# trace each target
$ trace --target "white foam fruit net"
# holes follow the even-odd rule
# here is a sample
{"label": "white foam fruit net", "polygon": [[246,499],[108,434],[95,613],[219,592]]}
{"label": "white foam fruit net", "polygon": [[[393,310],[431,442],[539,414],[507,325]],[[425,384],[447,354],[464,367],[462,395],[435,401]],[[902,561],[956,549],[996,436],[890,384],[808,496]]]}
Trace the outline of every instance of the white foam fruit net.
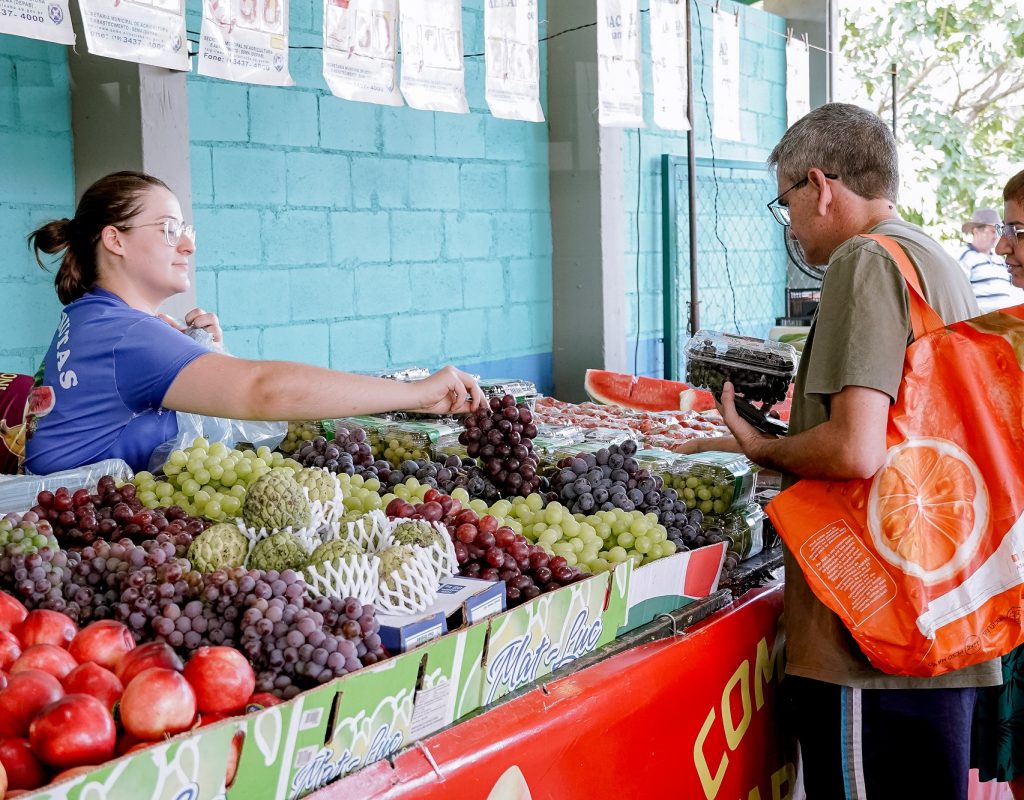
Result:
{"label": "white foam fruit net", "polygon": [[[310,528],[321,532],[336,525],[345,512],[343,501],[344,497],[340,483],[335,475],[327,470],[323,470],[324,474],[330,477],[334,485],[334,493],[332,497],[325,501],[310,499],[311,519]],[[308,487],[303,488],[309,500],[309,491]]]}
{"label": "white foam fruit net", "polygon": [[[437,522],[428,522],[424,520],[416,520],[417,525],[429,527],[439,534],[440,542],[435,542],[428,547],[413,546],[424,553],[437,574],[439,581],[455,574],[458,570],[458,566],[452,539],[445,526]],[[389,520],[389,537],[400,524],[411,521],[403,519]],[[385,546],[398,543],[391,539]]]}
{"label": "white foam fruit net", "polygon": [[311,564],[306,568],[304,577],[311,592],[316,595],[340,599],[355,597],[363,604],[376,604],[378,596],[379,568],[380,559],[377,554],[363,554],[339,558],[317,565]]}
{"label": "white foam fruit net", "polygon": [[377,599],[374,605],[381,611],[391,614],[411,614],[423,611],[431,605],[437,596],[440,579],[424,548],[413,547],[414,553],[412,558],[406,560],[388,576],[382,576],[379,582]]}

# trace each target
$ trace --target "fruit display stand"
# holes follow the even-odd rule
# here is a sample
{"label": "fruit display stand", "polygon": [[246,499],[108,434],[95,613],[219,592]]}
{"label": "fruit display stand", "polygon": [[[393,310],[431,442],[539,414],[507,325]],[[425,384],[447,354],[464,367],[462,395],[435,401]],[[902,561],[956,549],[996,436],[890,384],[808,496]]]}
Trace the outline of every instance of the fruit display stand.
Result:
{"label": "fruit display stand", "polygon": [[[389,761],[377,763],[312,795],[313,800],[397,798],[621,798],[626,786],[630,797],[739,797],[784,798],[793,796],[796,774],[792,747],[777,728],[776,691],[781,675],[782,637],[779,628],[783,589],[777,585],[752,591],[732,603],[725,590],[617,640],[588,658],[579,660],[570,671],[532,685],[473,717],[414,744]],[[724,602],[729,604],[692,625],[693,620]]]}
{"label": "fruit display stand", "polygon": [[[468,454],[433,462],[435,440],[421,434],[435,423],[399,423],[380,438],[378,455],[367,424],[336,424],[328,442],[322,425],[293,424],[291,451],[241,450],[201,440],[170,454],[161,474],[139,473],[128,482],[104,476],[95,484],[35,490],[32,510],[0,519],[4,588],[38,612],[64,618],[70,642],[98,625],[113,625],[140,647],[162,650],[161,673],[201,693],[188,671],[209,649],[243,662],[247,686],[223,712],[197,701],[173,727],[132,731],[123,700],[115,737],[98,757],[63,765],[42,755],[40,737],[30,734],[33,749],[48,767],[30,787],[37,798],[138,797],[140,784],[153,797],[301,797],[365,768],[542,682],[651,638],[651,620],[662,619],[675,631],[727,603],[735,595],[717,588],[724,564],[733,569],[745,553],[719,521],[732,500],[711,474],[685,475],[678,491],[668,484],[665,456],[640,450],[632,434],[593,428],[583,443],[545,459],[531,447],[537,429],[530,406],[506,394],[463,421],[459,440]],[[400,638],[383,648],[385,619],[430,612],[444,579],[457,571],[459,581],[488,598],[487,609],[469,625],[456,610],[445,612],[432,640]],[[0,634],[30,648],[18,621]],[[11,675],[28,668],[15,653],[9,660]],[[114,699],[102,698],[97,704],[107,717]],[[118,690],[132,695],[136,672]],[[45,646],[71,659],[58,640]]]}

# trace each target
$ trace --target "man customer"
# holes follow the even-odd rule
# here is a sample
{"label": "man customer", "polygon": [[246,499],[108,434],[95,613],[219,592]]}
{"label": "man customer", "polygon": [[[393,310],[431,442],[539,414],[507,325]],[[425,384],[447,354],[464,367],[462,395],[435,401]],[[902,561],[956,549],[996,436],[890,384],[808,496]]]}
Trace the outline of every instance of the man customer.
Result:
{"label": "man customer", "polygon": [[[817,309],[796,376],[789,434],[782,439],[760,433],[735,413],[733,387],[726,383],[722,396],[723,416],[734,436],[731,441],[706,440],[698,449],[735,447],[759,464],[784,472],[786,486],[804,477],[837,480],[871,477],[885,461],[888,411],[899,390],[906,348],[913,338],[905,280],[886,249],[861,234],[890,236],[905,250],[919,276],[926,299],[948,324],[979,314],[972,290],[958,264],[918,227],[900,219],[895,209],[899,182],[896,145],[889,127],[875,114],[848,104],[828,104],[809,113],[787,131],[768,159],[777,174],[779,195],[768,207],[802,249],[811,265],[828,265]],[[1000,684],[999,660],[930,678],[895,676],[875,670],[838,618],[815,597],[794,559],[786,552],[785,625],[787,633],[786,706],[801,747],[804,781],[809,800],[927,797],[931,800],[967,800],[971,719],[977,687]]]}
{"label": "man customer", "polygon": [[1003,258],[994,251],[998,237],[996,231],[1000,221],[996,209],[980,208],[960,228],[970,239],[959,257],[959,262],[969,280],[981,311],[986,312],[1024,303],[1024,292],[1011,284]]}

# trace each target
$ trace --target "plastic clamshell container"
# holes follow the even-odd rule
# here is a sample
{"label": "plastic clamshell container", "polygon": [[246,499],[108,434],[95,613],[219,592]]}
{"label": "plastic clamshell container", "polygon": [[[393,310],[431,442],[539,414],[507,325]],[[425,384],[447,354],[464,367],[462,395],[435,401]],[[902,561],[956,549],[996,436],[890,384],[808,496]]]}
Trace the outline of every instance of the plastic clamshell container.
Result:
{"label": "plastic clamshell container", "polygon": [[756,466],[742,455],[723,452],[706,452],[695,455],[678,455],[662,475],[665,486],[675,489],[688,509],[698,508],[705,514],[720,515],[745,506],[751,501],[755,484]]}
{"label": "plastic clamshell container", "polygon": [[731,542],[729,549],[736,553],[741,561],[752,557],[762,552],[764,545],[764,525],[767,515],[758,503],[752,502],[742,508],[727,513],[719,521],[725,535]]}
{"label": "plastic clamshell container", "polygon": [[738,394],[750,400],[773,404],[783,400],[797,368],[798,354],[794,347],[786,343],[770,341],[702,329],[687,341],[684,350],[687,362],[686,379],[690,385],[719,393],[725,380],[732,381]]}
{"label": "plastic clamshell container", "polygon": [[[394,460],[401,451],[405,451],[405,458],[419,458],[428,456],[435,460],[440,453],[438,446],[442,440],[449,441],[453,434],[457,438],[462,429],[446,421],[409,420],[400,422],[394,422],[380,432],[385,458],[393,463],[401,463]],[[387,458],[390,453],[394,458]]]}

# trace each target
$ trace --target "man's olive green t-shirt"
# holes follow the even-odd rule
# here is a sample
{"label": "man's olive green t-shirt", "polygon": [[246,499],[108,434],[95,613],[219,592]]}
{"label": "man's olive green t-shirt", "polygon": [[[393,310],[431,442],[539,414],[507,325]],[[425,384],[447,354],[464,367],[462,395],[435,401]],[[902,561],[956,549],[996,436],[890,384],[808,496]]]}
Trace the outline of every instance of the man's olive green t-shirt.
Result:
{"label": "man's olive green t-shirt", "polygon": [[[795,382],[789,434],[799,433],[828,420],[830,396],[851,385],[881,390],[895,401],[901,380],[906,347],[913,340],[906,284],[893,258],[878,243],[856,235],[833,252],[822,285],[820,302],[807,339]],[[915,678],[889,675],[871,666],[837,615],[823,605],[810,589],[800,569],[787,551],[785,555],[785,622],[787,641],[787,673],[856,688],[943,688],[1000,685],[1000,659],[933,678]],[[917,271],[927,300],[947,324],[976,316],[979,312],[970,286],[956,262],[918,227],[895,218],[876,225],[869,233],[890,236],[903,247]],[[787,478],[785,486],[796,480]]]}

